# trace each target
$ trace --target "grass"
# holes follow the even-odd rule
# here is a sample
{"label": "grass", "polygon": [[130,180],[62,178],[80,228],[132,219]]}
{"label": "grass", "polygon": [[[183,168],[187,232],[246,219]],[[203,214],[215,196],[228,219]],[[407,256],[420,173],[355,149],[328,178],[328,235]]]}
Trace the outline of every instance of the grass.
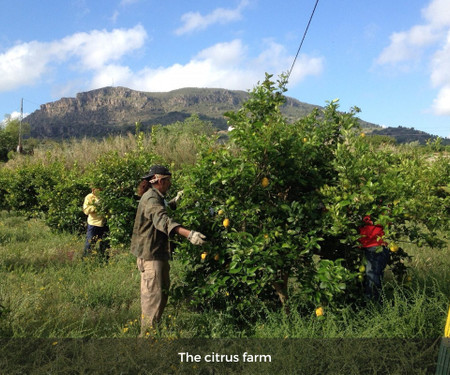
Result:
{"label": "grass", "polygon": [[[0,320],[0,338],[82,338],[129,338],[138,336],[140,311],[139,294],[139,276],[135,264],[135,258],[125,250],[115,250],[108,264],[101,264],[95,258],[82,261],[81,256],[84,238],[70,234],[52,232],[40,219],[28,219],[5,212],[0,212]],[[216,311],[199,312],[193,311],[183,304],[169,304],[164,314],[158,336],[164,338],[434,338],[442,335],[450,296],[450,246],[442,250],[411,248],[407,250],[413,255],[410,272],[413,280],[407,284],[398,284],[387,274],[385,287],[386,301],[382,306],[374,305],[358,308],[349,306],[339,309],[326,309],[323,317],[317,318],[313,311],[306,315],[302,306],[292,306],[290,316],[280,311],[266,311],[264,320],[237,325],[233,318],[225,313]],[[178,281],[183,271],[181,264],[173,261],[171,274],[174,284]]]}

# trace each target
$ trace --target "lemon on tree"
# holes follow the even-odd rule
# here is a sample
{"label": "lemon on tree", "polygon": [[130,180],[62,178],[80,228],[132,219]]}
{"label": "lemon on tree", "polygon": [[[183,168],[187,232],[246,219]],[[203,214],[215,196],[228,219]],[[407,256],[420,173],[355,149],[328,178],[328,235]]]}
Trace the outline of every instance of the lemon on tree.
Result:
{"label": "lemon on tree", "polygon": [[399,250],[399,246],[397,244],[393,243],[392,242],[389,246],[390,251],[393,252],[397,252]]}

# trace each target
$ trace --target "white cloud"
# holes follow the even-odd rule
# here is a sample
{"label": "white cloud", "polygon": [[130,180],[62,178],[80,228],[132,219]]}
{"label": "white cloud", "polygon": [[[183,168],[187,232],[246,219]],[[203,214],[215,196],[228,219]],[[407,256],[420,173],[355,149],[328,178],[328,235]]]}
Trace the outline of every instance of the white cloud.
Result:
{"label": "white cloud", "polygon": [[382,51],[377,60],[377,64],[397,64],[400,62],[408,62],[419,57],[425,48],[438,44],[445,38],[446,32],[450,26],[450,2],[447,0],[431,0],[428,6],[422,9],[422,15],[426,21],[422,24],[414,25],[408,31],[394,32],[390,37],[390,44]]}
{"label": "white cloud", "polygon": [[183,24],[181,27],[175,30],[175,35],[181,35],[195,31],[203,30],[212,25],[217,23],[221,24],[225,24],[231,22],[239,20],[242,18],[242,12],[245,7],[249,4],[248,0],[241,0],[241,1],[236,9],[229,9],[219,8],[206,15],[202,15],[198,12],[189,12],[182,15],[181,20]]}
{"label": "white cloud", "polygon": [[[184,87],[215,87],[245,90],[251,89],[257,82],[263,80],[265,72],[278,74],[288,69],[293,57],[286,54],[285,48],[273,42],[266,43],[266,49],[262,51],[260,55],[255,58],[248,58],[247,53],[248,48],[239,39],[224,43],[219,43],[201,51],[196,55],[185,65],[177,64],[156,69],[145,68],[134,73],[128,67],[115,65],[106,66],[96,74],[91,83],[91,88],[109,86],[113,80],[116,85],[124,86],[143,91],[168,91]],[[295,84],[307,76],[321,74],[323,62],[321,58],[313,58],[305,55],[301,55],[291,76],[291,83]]]}
{"label": "white cloud", "polygon": [[440,89],[437,97],[435,99],[433,103],[433,109],[436,114],[441,115],[450,115],[450,85],[448,85]]}
{"label": "white cloud", "polygon": [[447,35],[447,36],[445,45],[438,51],[434,55],[431,64],[432,70],[431,77],[431,81],[434,87],[440,88],[438,94],[433,103],[433,109],[436,114],[441,115],[450,115],[450,39],[450,30]]}
{"label": "white cloud", "polygon": [[[49,43],[37,42],[23,43],[11,48],[0,56],[0,91],[10,90],[26,85],[31,85],[49,77],[52,70],[59,74],[59,69],[72,69],[76,74],[73,80],[52,87],[53,92],[66,96],[73,94],[72,90],[78,91],[107,86],[124,86],[143,91],[168,91],[184,87],[215,87],[246,90],[250,89],[259,81],[263,80],[265,72],[277,75],[288,70],[293,59],[283,46],[271,40],[266,40],[259,55],[255,57],[248,56],[248,46],[238,39],[213,45],[198,52],[185,64],[174,64],[157,68],[143,67],[137,70],[122,62],[123,57],[142,48],[148,35],[143,27],[139,25],[131,29],[117,29],[109,32],[96,30],[86,33],[77,33]],[[321,74],[323,62],[321,58],[300,55],[291,76],[289,84],[293,85],[310,75]]]}
{"label": "white cloud", "polygon": [[49,57],[43,48],[42,43],[36,42],[30,42],[17,45],[0,55],[0,91],[6,91],[14,89],[23,85],[27,85],[35,83],[45,71],[48,63]]}
{"label": "white cloud", "polygon": [[302,80],[308,76],[317,76],[321,74],[323,70],[324,63],[323,58],[319,57],[310,57],[306,55],[300,55],[296,62],[294,67],[289,78],[290,84],[294,85]]}
{"label": "white cloud", "polygon": [[436,52],[433,56],[431,63],[431,81],[434,87],[438,87],[442,85],[450,84],[450,30],[449,30],[446,41],[442,48]]}
{"label": "white cloud", "polygon": [[27,113],[23,113],[23,115],[20,113],[22,112],[14,111],[10,114],[9,118],[12,120],[16,119],[20,119],[22,115],[23,117],[24,118],[29,114]]}
{"label": "white cloud", "polygon": [[421,48],[429,46],[439,40],[440,34],[430,25],[418,25],[413,27],[409,30],[404,32],[395,32],[390,36],[391,44],[383,50],[377,60],[377,64],[395,64],[404,61],[408,61],[420,57],[422,51]]}
{"label": "white cloud", "polygon": [[409,30],[400,32],[393,33],[390,38],[391,42],[381,53],[375,62],[381,65],[404,66],[413,63],[423,56],[425,51],[432,54],[428,62],[430,63],[430,80],[434,87],[438,88],[437,96],[433,103],[433,111],[439,115],[450,115],[450,2],[447,0],[431,0],[427,7],[422,10],[422,15],[425,20],[424,24],[412,26]]}
{"label": "white cloud", "polygon": [[147,36],[143,27],[139,25],[131,29],[116,29],[110,32],[95,30],[89,33],[78,33],[57,41],[46,43],[34,41],[17,45],[0,55],[0,91],[11,90],[22,86],[35,84],[50,70],[51,66],[74,58],[80,67],[86,70],[99,69],[109,62],[118,60],[128,53],[142,46]]}
{"label": "white cloud", "polygon": [[241,40],[236,39],[230,42],[219,43],[211,47],[205,49],[200,52],[196,55],[195,60],[207,60],[216,66],[223,66],[225,67],[231,64],[238,64],[244,60],[247,48],[243,45]]}
{"label": "white cloud", "polygon": [[98,70],[90,84],[91,89],[108,86],[122,85],[126,82],[129,82],[133,80],[133,74],[129,67],[116,65],[108,65],[99,70]]}
{"label": "white cloud", "polygon": [[120,29],[116,29],[110,32],[95,30],[89,33],[78,33],[64,39],[56,45],[56,51],[62,51],[66,50],[79,58],[83,68],[90,70],[100,68],[110,61],[116,61],[128,53],[143,46],[145,40],[147,35],[143,27],[139,25],[131,29],[126,30]]}
{"label": "white cloud", "polygon": [[450,26],[450,5],[448,0],[432,0],[430,5],[422,10],[422,14],[428,22],[436,27],[446,27]]}

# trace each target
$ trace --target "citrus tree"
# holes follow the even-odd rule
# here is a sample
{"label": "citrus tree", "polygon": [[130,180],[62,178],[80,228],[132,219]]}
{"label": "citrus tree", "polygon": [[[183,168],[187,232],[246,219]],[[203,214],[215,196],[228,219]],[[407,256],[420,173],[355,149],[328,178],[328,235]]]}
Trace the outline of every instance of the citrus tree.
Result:
{"label": "citrus tree", "polygon": [[402,241],[439,246],[443,244],[442,231],[448,224],[449,202],[448,189],[449,163],[445,156],[432,158],[416,149],[395,148],[392,143],[372,142],[361,131],[355,116],[359,109],[355,108],[348,113],[338,112],[338,101],[332,101],[323,109],[318,109],[294,123],[289,123],[280,111],[284,103],[285,82],[282,77],[276,85],[268,74],[265,80],[252,91],[249,99],[239,111],[227,114],[231,128],[228,144],[211,143],[205,146],[195,166],[184,170],[183,183],[185,194],[178,212],[180,222],[205,234],[209,242],[199,250],[185,241],[179,244],[178,255],[187,267],[184,284],[175,287],[174,296],[189,296],[192,303],[198,306],[213,306],[239,313],[254,305],[255,300],[275,303],[274,295],[287,308],[288,293],[316,305],[360,299],[362,289],[361,280],[364,269],[363,253],[359,247],[358,230],[365,215],[371,215],[376,224],[384,226],[391,253],[390,265],[399,278],[405,277],[407,253],[400,245]]}
{"label": "citrus tree", "polygon": [[47,207],[43,214],[47,225],[54,229],[75,233],[82,233],[86,231],[86,216],[82,210],[83,198],[89,191],[89,183],[75,166],[73,169],[65,170],[60,173],[59,178],[55,184],[51,189],[42,189],[39,193],[38,198],[41,207]]}
{"label": "citrus tree", "polygon": [[16,170],[11,170],[4,168],[1,173],[4,177],[4,185],[3,189],[5,193],[4,200],[4,208],[17,211],[29,217],[40,215],[48,211],[48,201],[39,199],[40,194],[47,192],[51,192],[56,184],[60,181],[61,176],[64,172],[64,165],[58,161],[54,161],[48,166],[38,163],[28,162],[20,168]]}
{"label": "citrus tree", "polygon": [[358,244],[358,227],[362,225],[362,218],[369,214],[375,223],[384,227],[385,239],[391,251],[390,264],[395,275],[401,280],[406,276],[407,268],[404,260],[409,257],[402,247],[403,243],[412,243],[421,246],[439,247],[445,244],[445,238],[449,224],[450,199],[447,187],[449,183],[449,168],[448,157],[444,154],[431,156],[419,148],[411,148],[391,147],[387,145],[377,145],[367,141],[364,133],[352,133],[347,135],[346,141],[337,147],[333,162],[337,175],[335,179],[321,187],[325,209],[324,220],[328,242],[320,251],[322,256],[332,259],[339,257],[344,258],[348,268],[357,269],[365,265]]}
{"label": "citrus tree", "polygon": [[[249,99],[239,111],[227,114],[231,128],[230,141],[225,145],[211,144],[205,147],[196,165],[191,170],[185,170],[184,195],[179,211],[180,221],[189,227],[197,228],[208,237],[208,243],[199,250],[184,242],[179,245],[178,254],[189,267],[186,276],[186,294],[193,295],[193,304],[224,307],[229,306],[238,311],[252,305],[252,298],[274,302],[274,293],[285,307],[288,298],[289,280],[295,278],[302,287],[302,292],[313,301],[329,300],[342,293],[354,275],[341,265],[342,259],[318,261],[312,256],[320,249],[324,233],[324,209],[322,187],[339,177],[333,162],[337,148],[346,140],[345,134],[358,126],[354,113],[344,114],[337,111],[337,101],[332,101],[322,112],[318,109],[296,123],[288,123],[279,110],[284,104],[285,81],[281,78],[276,85],[268,74],[265,80],[252,91]],[[175,295],[184,293],[182,288],[175,291]]]}

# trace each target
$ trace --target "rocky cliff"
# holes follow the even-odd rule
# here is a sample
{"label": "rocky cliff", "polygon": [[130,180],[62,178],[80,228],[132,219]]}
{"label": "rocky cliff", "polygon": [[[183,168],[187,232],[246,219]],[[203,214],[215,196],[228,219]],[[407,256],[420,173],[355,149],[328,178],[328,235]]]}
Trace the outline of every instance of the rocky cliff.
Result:
{"label": "rocky cliff", "polygon": [[[140,122],[145,130],[156,123],[164,125],[183,120],[195,112],[203,120],[211,121],[217,128],[223,129],[227,128],[226,121],[223,115],[227,111],[239,109],[248,96],[247,92],[222,89],[186,88],[163,93],[140,92],[123,87],[107,87],[77,94],[75,98],[63,98],[57,101],[41,105],[40,109],[27,116],[25,120],[31,127],[31,136],[39,138],[64,138],[90,136],[102,136],[110,134],[126,133],[134,130],[136,122]],[[310,112],[315,106],[303,103],[295,99],[288,98],[287,102],[283,110],[288,117],[293,119],[301,117]]]}

